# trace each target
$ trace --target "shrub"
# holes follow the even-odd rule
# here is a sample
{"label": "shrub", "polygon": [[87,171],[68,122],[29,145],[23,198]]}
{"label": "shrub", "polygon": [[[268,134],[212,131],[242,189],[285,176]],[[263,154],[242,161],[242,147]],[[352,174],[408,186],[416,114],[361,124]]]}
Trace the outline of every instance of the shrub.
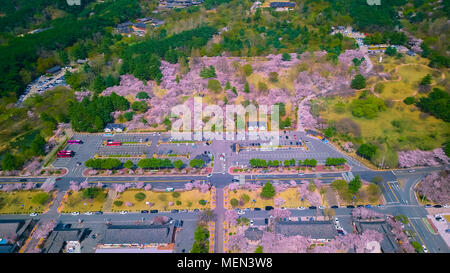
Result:
{"label": "shrub", "polygon": [[231,204],[233,208],[237,206],[238,206],[239,201],[236,199],[234,198],[230,200],[230,204]]}
{"label": "shrub", "polygon": [[218,93],[223,90],[222,89],[221,85],[219,81],[215,79],[212,79],[208,80],[208,86],[207,84],[208,89],[216,93]]}
{"label": "shrub", "polygon": [[123,201],[117,200],[112,203],[116,206],[120,206],[119,207],[123,205]]}
{"label": "shrub", "polygon": [[243,194],[240,196],[240,200],[241,200],[245,203],[249,202],[250,200],[250,199],[249,195],[245,194]]}
{"label": "shrub", "polygon": [[378,148],[376,145],[373,145],[369,143],[364,143],[358,148],[357,153],[359,155],[367,159],[371,160]]}
{"label": "shrub", "polygon": [[285,61],[290,61],[291,59],[291,58],[290,54],[286,53],[283,53],[282,56],[282,60]]}
{"label": "shrub", "polygon": [[267,85],[263,82],[258,82],[258,90],[261,92],[267,92],[268,90],[268,89]]}
{"label": "shrub", "polygon": [[250,64],[246,64],[243,66],[243,70],[245,74],[247,77],[251,75],[253,73],[253,69],[251,65]]}
{"label": "shrub", "polygon": [[173,192],[172,195],[175,199],[176,198],[180,197],[180,193],[178,192]]}
{"label": "shrub", "polygon": [[276,192],[274,188],[272,184],[273,183],[267,182],[266,183],[262,189],[261,196],[261,197],[266,198],[270,198],[274,197]]}
{"label": "shrub", "polygon": [[415,98],[413,97],[408,97],[404,99],[403,102],[408,105],[414,104],[415,102]]}
{"label": "shrub", "polygon": [[143,92],[139,92],[136,96],[137,99],[146,99],[150,98],[148,94],[149,93]]}
{"label": "shrub", "polygon": [[177,204],[178,206],[182,204],[183,203],[179,200],[177,200],[176,202],[176,206]]}
{"label": "shrub", "polygon": [[361,74],[357,74],[353,79],[351,83],[351,88],[356,89],[362,89],[366,87],[366,79]]}
{"label": "shrub", "polygon": [[200,201],[199,199],[199,204],[202,205],[206,205],[207,203],[207,201],[202,199]]}
{"label": "shrub", "polygon": [[126,121],[130,121],[132,120],[135,113],[136,112],[130,111],[132,112],[127,112],[123,114],[123,118],[124,117]]}
{"label": "shrub", "polygon": [[278,82],[278,73],[276,72],[270,72],[269,75],[269,80],[272,82]]}
{"label": "shrub", "polygon": [[135,200],[137,201],[141,201],[145,200],[146,196],[144,193],[140,192],[135,195]]}

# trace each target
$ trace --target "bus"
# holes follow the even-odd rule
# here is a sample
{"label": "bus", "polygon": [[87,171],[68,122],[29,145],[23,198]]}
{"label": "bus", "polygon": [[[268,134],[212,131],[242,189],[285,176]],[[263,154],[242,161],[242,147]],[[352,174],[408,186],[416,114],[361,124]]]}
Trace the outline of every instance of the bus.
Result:
{"label": "bus", "polygon": [[68,143],[71,144],[81,144],[84,143],[80,140],[68,140]]}
{"label": "bus", "polygon": [[121,146],[121,142],[108,141],[106,144],[106,146]]}
{"label": "bus", "polygon": [[62,150],[57,152],[57,156],[58,158],[62,158],[73,157],[74,153],[73,155],[73,151],[69,150]]}

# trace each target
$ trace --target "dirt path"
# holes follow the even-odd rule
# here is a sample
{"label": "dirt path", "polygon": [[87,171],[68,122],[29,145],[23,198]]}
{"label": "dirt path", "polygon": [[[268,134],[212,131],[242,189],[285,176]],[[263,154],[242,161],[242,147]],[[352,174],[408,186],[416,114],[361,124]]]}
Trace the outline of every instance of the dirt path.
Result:
{"label": "dirt path", "polygon": [[111,212],[112,208],[113,202],[117,196],[117,192],[115,190],[111,189],[112,190],[109,190],[107,199],[104,204],[102,211],[107,212]]}

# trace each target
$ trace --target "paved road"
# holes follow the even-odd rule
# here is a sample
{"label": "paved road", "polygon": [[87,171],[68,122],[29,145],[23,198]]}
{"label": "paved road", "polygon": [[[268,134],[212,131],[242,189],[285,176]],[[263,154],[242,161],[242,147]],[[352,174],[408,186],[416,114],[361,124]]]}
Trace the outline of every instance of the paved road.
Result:
{"label": "paved road", "polygon": [[[432,252],[450,252],[445,243],[440,236],[432,234],[427,228],[422,219],[429,213],[422,207],[418,206],[413,190],[417,183],[430,172],[444,169],[443,165],[439,167],[416,168],[414,172],[410,170],[378,171],[372,171],[354,159],[343,155],[330,144],[324,143],[318,139],[307,137],[303,132],[282,133],[280,143],[289,145],[291,141],[307,140],[308,151],[295,150],[275,151],[243,151],[237,154],[231,150],[232,141],[214,141],[212,145],[187,145],[169,144],[157,145],[158,140],[168,141],[169,135],[135,134],[126,134],[109,137],[101,134],[85,135],[77,135],[73,138],[83,140],[84,144],[80,145],[72,144],[67,149],[75,150],[75,158],[58,159],[52,164],[56,167],[66,167],[70,172],[55,183],[60,194],[48,213],[35,217],[42,222],[54,219],[66,223],[77,223],[80,219],[84,224],[102,225],[107,221],[117,222],[140,221],[147,220],[155,216],[136,213],[129,213],[125,215],[110,213],[89,216],[85,215],[74,216],[65,214],[59,214],[56,210],[64,192],[68,190],[70,181],[111,184],[116,183],[134,183],[138,182],[151,183],[154,188],[183,188],[185,183],[195,180],[201,180],[215,186],[217,190],[217,205],[215,211],[217,215],[215,252],[223,252],[223,222],[225,209],[223,207],[223,187],[231,183],[234,176],[223,172],[230,167],[236,165],[247,165],[250,158],[257,157],[269,160],[274,160],[316,158],[321,164],[328,157],[346,157],[351,168],[350,172],[295,175],[268,175],[264,174],[243,176],[246,182],[254,183],[258,181],[275,180],[288,183],[293,180],[300,184],[302,180],[320,179],[324,183],[329,183],[336,179],[344,179],[348,180],[357,175],[370,182],[374,176],[383,176],[383,181],[380,186],[386,201],[386,206],[382,208],[371,208],[376,211],[387,214],[396,215],[402,214],[408,217],[410,223],[405,227],[414,231],[414,239],[423,244]],[[151,145],[138,145],[122,146],[112,153],[122,153],[137,152],[141,149],[148,154],[166,152],[199,154],[209,150],[214,155],[215,163],[212,177],[198,176],[155,176],[133,177],[82,177],[84,165],[78,166],[77,162],[83,163],[100,151],[108,151],[109,147],[102,146],[102,142],[111,139],[117,141],[152,141]],[[181,240],[177,240],[176,252],[181,252],[191,248],[188,244],[193,242],[193,230],[199,214],[190,212],[177,214],[167,213],[160,214],[187,221],[187,227],[180,236]],[[351,209],[345,208],[338,208],[336,213],[345,229],[351,232]],[[262,223],[268,216],[266,211],[249,211],[244,215],[258,223]],[[318,212],[314,210],[292,210],[292,216],[314,216]],[[26,215],[1,215],[0,219],[25,219],[31,217]],[[0,184],[13,183],[23,183],[17,178],[0,178]],[[26,178],[28,182],[41,183],[45,182],[47,178]],[[403,185],[398,184],[400,179],[404,181]],[[224,154],[224,160],[219,158]]]}

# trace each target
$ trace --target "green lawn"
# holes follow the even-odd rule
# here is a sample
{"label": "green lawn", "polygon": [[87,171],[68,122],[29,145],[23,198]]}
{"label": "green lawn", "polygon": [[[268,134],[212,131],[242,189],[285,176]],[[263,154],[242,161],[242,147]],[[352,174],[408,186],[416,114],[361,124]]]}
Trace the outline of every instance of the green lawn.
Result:
{"label": "green lawn", "polygon": [[[30,191],[20,191],[6,192],[0,191],[0,214],[28,214],[32,212],[41,213],[47,209],[53,197],[52,193],[48,194],[42,191],[34,190]],[[39,203],[36,199],[40,196],[44,202]]]}
{"label": "green lawn", "polygon": [[64,213],[79,212],[81,213],[91,211],[91,212],[96,211],[101,211],[106,200],[107,190],[102,190],[104,191],[97,195],[94,199],[84,198],[82,191],[76,192],[71,191],[67,193],[67,197],[63,201],[63,205],[61,211]]}

